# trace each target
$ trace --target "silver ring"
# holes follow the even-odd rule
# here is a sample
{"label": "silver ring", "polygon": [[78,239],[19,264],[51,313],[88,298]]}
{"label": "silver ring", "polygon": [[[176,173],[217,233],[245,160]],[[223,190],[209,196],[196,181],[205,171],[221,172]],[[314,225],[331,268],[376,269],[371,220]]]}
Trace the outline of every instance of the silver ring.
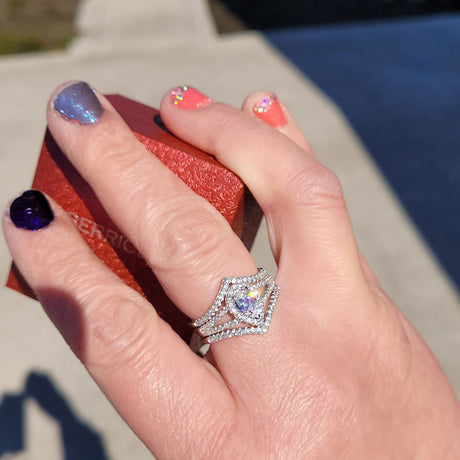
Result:
{"label": "silver ring", "polygon": [[272,277],[263,268],[259,268],[256,275],[245,277],[227,277],[223,279],[221,287],[212,306],[205,314],[192,323],[207,344],[231,337],[252,334],[263,334],[267,332],[279,294],[280,289],[275,283]]}

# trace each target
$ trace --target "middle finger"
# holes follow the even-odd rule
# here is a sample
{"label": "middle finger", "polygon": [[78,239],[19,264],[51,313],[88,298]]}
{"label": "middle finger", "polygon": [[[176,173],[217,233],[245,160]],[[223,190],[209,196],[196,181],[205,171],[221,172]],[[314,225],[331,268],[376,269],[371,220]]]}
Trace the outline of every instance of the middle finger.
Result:
{"label": "middle finger", "polygon": [[119,115],[105,98],[91,89],[85,82],[67,84],[57,89],[52,96],[48,111],[48,122],[51,133],[63,151],[93,189],[101,203],[119,228],[131,241],[146,260],[155,273],[169,298],[186,314],[192,318],[199,317],[212,303],[219,289],[221,280],[226,276],[246,276],[256,273],[254,261],[247,250],[218,211],[204,199],[193,192],[140,143]]}

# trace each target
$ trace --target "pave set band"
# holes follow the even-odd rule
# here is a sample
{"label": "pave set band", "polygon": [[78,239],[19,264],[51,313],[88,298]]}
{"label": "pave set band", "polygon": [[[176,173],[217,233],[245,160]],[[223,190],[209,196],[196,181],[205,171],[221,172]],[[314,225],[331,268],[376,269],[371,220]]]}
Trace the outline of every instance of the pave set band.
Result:
{"label": "pave set band", "polygon": [[213,304],[206,313],[192,323],[206,343],[213,343],[231,337],[252,334],[263,334],[267,332],[279,294],[280,289],[275,283],[272,277],[263,268],[259,268],[256,275],[244,277],[227,277],[223,279],[220,289]]}

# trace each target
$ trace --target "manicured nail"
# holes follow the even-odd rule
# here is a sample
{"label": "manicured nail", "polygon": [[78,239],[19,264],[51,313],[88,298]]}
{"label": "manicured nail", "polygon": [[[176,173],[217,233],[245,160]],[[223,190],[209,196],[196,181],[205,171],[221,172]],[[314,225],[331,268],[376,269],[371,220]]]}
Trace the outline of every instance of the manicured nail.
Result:
{"label": "manicured nail", "polygon": [[77,122],[83,125],[96,123],[104,113],[104,109],[100,103],[93,89],[85,82],[77,82],[63,89],[56,97],[54,101],[54,108],[66,119]]}
{"label": "manicured nail", "polygon": [[14,200],[10,206],[9,213],[10,218],[16,227],[31,230],[38,230],[47,226],[54,220],[54,215],[46,198],[42,193],[36,190],[28,190],[19,197]]}
{"label": "manicured nail", "polygon": [[192,87],[184,85],[176,88],[171,91],[171,100],[172,104],[176,105],[182,109],[187,109],[191,110],[205,107],[213,103],[213,99],[210,98]]}
{"label": "manicured nail", "polygon": [[259,101],[254,104],[253,110],[256,116],[268,124],[276,128],[281,128],[287,124],[286,118],[284,116],[282,108],[278,100],[277,96],[273,93],[269,93]]}

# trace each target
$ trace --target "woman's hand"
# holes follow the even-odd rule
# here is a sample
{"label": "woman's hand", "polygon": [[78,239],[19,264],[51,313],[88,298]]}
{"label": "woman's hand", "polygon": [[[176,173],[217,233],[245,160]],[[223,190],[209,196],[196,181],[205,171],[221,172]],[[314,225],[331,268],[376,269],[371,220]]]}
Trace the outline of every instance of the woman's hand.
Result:
{"label": "woman's hand", "polygon": [[[210,154],[241,177],[264,210],[272,249],[278,268],[275,281],[282,290],[267,334],[235,337],[214,343],[205,359],[194,354],[140,295],[130,289],[91,253],[67,214],[48,198],[49,204],[36,192],[16,200],[4,222],[4,231],[14,260],[70,346],[125,420],[158,458],[331,459],[456,459],[460,458],[460,413],[458,403],[443,374],[426,345],[380,287],[357,247],[338,178],[318,161],[286,108],[269,93],[252,93],[241,110],[213,101],[191,87],[178,87],[163,97],[160,114],[170,132]],[[225,276],[246,276],[256,273],[255,261],[221,215],[206,201],[195,194],[141,145],[106,99],[82,82],[65,84],[53,93],[48,111],[49,128],[64,153],[92,187],[109,215],[145,258],[174,304],[192,319],[198,318],[210,307]]]}

